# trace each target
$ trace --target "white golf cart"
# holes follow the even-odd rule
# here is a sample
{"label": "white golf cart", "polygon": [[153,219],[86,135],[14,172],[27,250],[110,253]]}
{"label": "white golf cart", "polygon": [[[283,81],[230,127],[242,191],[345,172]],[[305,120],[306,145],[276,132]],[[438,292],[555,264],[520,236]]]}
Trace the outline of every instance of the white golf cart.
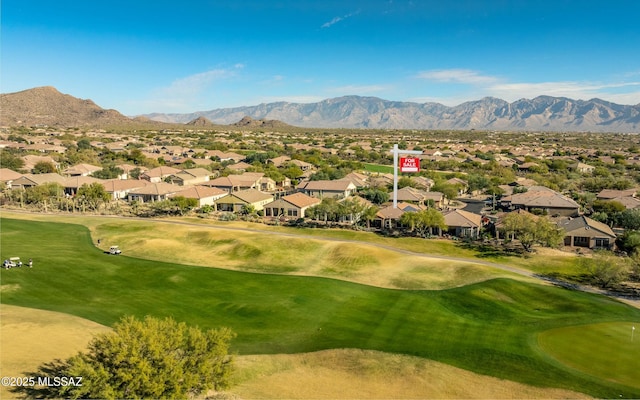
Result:
{"label": "white golf cart", "polygon": [[121,254],[121,249],[120,251],[119,246],[111,246],[109,252],[109,254],[113,255],[117,255]]}
{"label": "white golf cart", "polygon": [[11,268],[20,267],[24,264],[22,262],[20,258],[21,257],[11,257],[8,259],[4,260],[2,266],[7,269]]}

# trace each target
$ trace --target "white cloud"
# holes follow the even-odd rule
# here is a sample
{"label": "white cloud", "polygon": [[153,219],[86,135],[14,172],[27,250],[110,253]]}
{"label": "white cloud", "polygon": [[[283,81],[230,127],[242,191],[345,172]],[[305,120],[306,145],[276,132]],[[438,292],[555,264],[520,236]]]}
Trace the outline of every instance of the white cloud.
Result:
{"label": "white cloud", "polygon": [[214,82],[218,80],[235,76],[238,70],[244,67],[240,64],[238,64],[232,69],[215,69],[180,78],[172,82],[170,86],[160,89],[159,92],[168,96],[192,96],[201,92]]}
{"label": "white cloud", "polygon": [[499,97],[511,101],[523,98],[533,98],[537,96],[544,95],[588,100],[595,97],[604,99],[610,101],[618,102],[624,100],[624,104],[635,104],[640,102],[640,82],[606,83],[607,84],[587,82],[561,81],[557,82],[521,83],[507,83],[492,85],[485,89],[492,96]]}
{"label": "white cloud", "polygon": [[332,19],[332,20],[325,23],[321,25],[321,28],[328,28],[339,22],[356,15],[360,13],[360,9],[356,11],[342,16],[337,16]]}
{"label": "white cloud", "polygon": [[235,77],[244,66],[243,64],[237,64],[230,68],[213,69],[176,79],[167,86],[158,89],[153,92],[150,99],[145,100],[141,102],[146,109],[156,111],[170,110],[168,112],[192,112],[199,106],[200,96],[208,90],[213,85],[217,82]]}
{"label": "white cloud", "polygon": [[[531,99],[541,95],[587,100],[593,98],[597,98],[621,104],[640,104],[640,82],[634,81],[601,82],[573,81],[523,82],[510,82],[494,76],[484,75],[477,71],[466,69],[445,69],[437,70],[423,71],[417,74],[418,78],[437,83],[447,83],[470,86],[468,91],[445,97],[423,97],[411,99],[414,101],[426,102],[433,101],[449,105],[459,104],[465,101],[476,100],[485,96],[493,96],[509,101],[513,101],[523,98]],[[636,74],[632,73],[627,75],[627,79],[632,78]]]}
{"label": "white cloud", "polygon": [[471,84],[476,85],[493,83],[499,81],[497,77],[482,75],[475,71],[467,69],[449,69],[447,70],[437,70],[423,71],[418,74],[418,78],[426,79],[437,82]]}

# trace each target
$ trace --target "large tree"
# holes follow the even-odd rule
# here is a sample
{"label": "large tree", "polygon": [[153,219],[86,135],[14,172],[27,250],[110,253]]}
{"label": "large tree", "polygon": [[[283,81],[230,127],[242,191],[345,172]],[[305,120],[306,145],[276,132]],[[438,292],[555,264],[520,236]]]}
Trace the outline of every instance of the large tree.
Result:
{"label": "large tree", "polygon": [[563,229],[558,228],[556,224],[546,217],[538,217],[528,213],[523,213],[511,212],[503,220],[501,229],[507,237],[515,238],[519,240],[524,250],[530,252],[535,244],[538,244],[549,247],[557,247],[562,242],[564,235]]}
{"label": "large tree", "polygon": [[97,210],[102,204],[107,202],[111,199],[111,195],[107,192],[105,188],[100,182],[95,182],[90,184],[83,184],[78,190],[76,197],[81,204],[89,206],[90,209]]}
{"label": "large tree", "polygon": [[228,355],[229,344],[234,334],[227,328],[206,331],[176,321],[170,318],[162,319],[147,317],[143,320],[126,317],[114,325],[113,332],[97,335],[90,343],[87,353],[80,353],[55,366],[58,376],[83,377],[82,385],[61,386],[46,395],[51,397],[74,398],[128,399],[133,398],[184,398],[198,396],[211,389],[218,390],[227,388],[233,367],[233,359]]}
{"label": "large tree", "polygon": [[437,209],[430,208],[417,212],[407,212],[402,215],[400,219],[400,223],[410,228],[410,231],[416,231],[419,236],[424,237],[428,233],[433,235],[433,229],[437,228],[441,231],[447,228],[443,216]]}

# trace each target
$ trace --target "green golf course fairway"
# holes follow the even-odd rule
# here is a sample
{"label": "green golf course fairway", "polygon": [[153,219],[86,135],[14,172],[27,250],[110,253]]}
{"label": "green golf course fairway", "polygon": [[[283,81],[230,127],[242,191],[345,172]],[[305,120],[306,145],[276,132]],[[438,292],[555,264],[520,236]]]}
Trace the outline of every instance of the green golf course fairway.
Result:
{"label": "green golf course fairway", "polygon": [[580,371],[600,378],[634,386],[638,385],[640,381],[639,373],[640,365],[640,339],[634,336],[632,341],[632,328],[638,324],[617,322],[615,323],[605,323],[559,328],[544,332],[539,335],[539,345],[555,359]]}
{"label": "green golf course fairway", "polygon": [[[413,355],[446,363],[479,373],[542,387],[564,388],[603,398],[640,398],[640,375],[621,383],[579,371],[554,360],[538,344],[538,335],[557,329],[592,324],[635,321],[640,327],[640,310],[601,296],[507,279],[496,279],[448,290],[418,291],[384,289],[325,278],[261,274],[179,265],[105,254],[93,245],[88,229],[80,225],[7,219],[1,221],[1,257],[34,258],[34,267],[1,270],[2,303],[68,313],[110,326],[124,315],[171,317],[205,328],[228,326],[237,334],[232,350],[240,354],[269,354],[305,352],[336,348],[358,348]],[[603,361],[584,355],[584,364]],[[635,366],[639,357],[631,357],[627,361]]]}

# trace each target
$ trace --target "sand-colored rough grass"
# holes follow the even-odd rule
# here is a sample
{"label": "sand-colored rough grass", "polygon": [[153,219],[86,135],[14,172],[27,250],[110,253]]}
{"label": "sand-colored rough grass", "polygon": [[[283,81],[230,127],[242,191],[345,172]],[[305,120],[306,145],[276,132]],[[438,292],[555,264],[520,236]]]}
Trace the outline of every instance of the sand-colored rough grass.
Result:
{"label": "sand-colored rough grass", "polygon": [[412,255],[367,243],[271,234],[267,232],[258,232],[227,230],[216,227],[167,224],[156,222],[107,221],[93,228],[93,236],[101,238],[101,247],[107,248],[111,244],[117,243],[126,254],[135,257],[176,263],[264,273],[275,273],[327,277],[382,287],[404,289],[441,289],[460,286],[496,277],[514,275],[472,262],[454,261]]}
{"label": "sand-colored rough grass", "polygon": [[590,398],[583,394],[560,389],[540,388],[481,375],[440,363],[415,357],[378,352],[352,349],[340,349],[293,355],[239,356],[236,361],[238,368],[235,378],[235,386],[229,390],[230,397],[246,399],[422,399],[428,398],[451,399],[531,399]]}
{"label": "sand-colored rough grass", "polygon": [[[220,224],[203,220],[186,218],[168,221],[99,217],[9,213],[11,218],[76,223],[87,226],[95,243],[100,239],[100,248],[105,251],[112,245],[119,245],[125,255],[144,259],[262,273],[272,273],[327,277],[387,288],[419,290],[433,290],[451,288],[499,277],[508,277],[516,279],[529,279],[470,261],[456,261],[406,254],[406,249],[413,252],[432,251],[436,254],[449,254],[457,257],[472,254],[466,249],[456,249],[454,253],[442,253],[450,244],[413,238],[391,239],[355,231],[294,229],[239,222]],[[390,246],[396,247],[401,251],[394,251]],[[329,237],[317,236],[318,232]]]}
{"label": "sand-colored rough grass", "polygon": [[[35,372],[40,365],[58,358],[65,359],[85,349],[90,340],[96,333],[109,331],[109,328],[91,321],[61,313],[0,304],[0,375],[5,376],[23,376],[27,372]],[[15,398],[15,394],[10,392],[7,387],[1,387],[0,392],[0,398],[5,399]]]}

